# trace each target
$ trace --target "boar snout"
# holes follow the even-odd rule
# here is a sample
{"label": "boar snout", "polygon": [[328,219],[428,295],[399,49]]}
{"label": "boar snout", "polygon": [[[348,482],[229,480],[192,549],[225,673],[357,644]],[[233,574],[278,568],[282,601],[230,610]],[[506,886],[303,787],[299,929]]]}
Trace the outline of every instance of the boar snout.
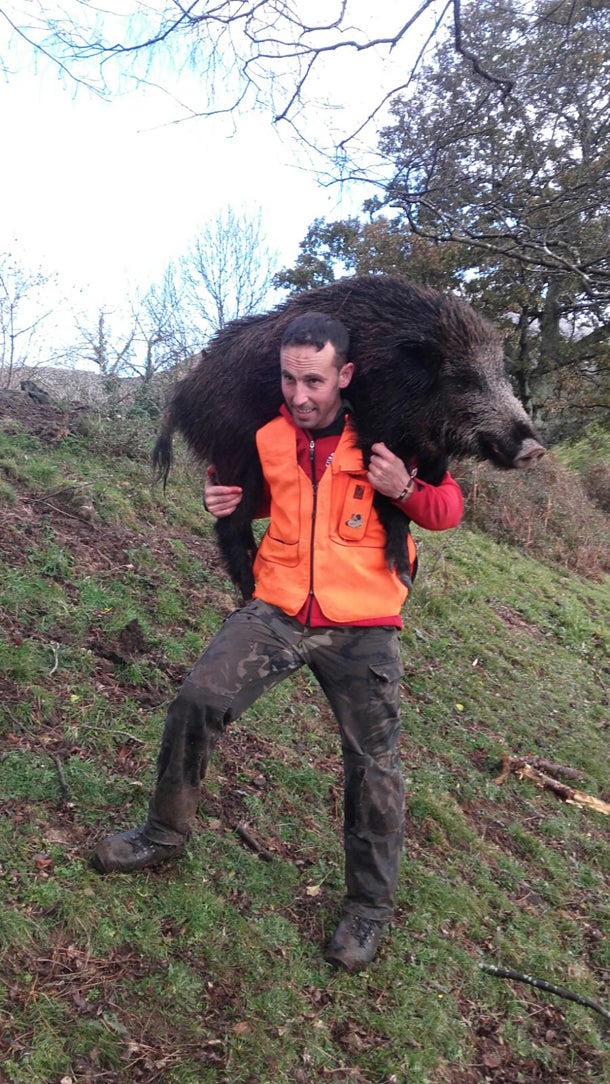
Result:
{"label": "boar snout", "polygon": [[[519,431],[526,427],[520,425],[517,431],[512,432],[509,437],[488,433],[479,435],[478,454],[480,458],[487,459],[496,467],[504,470],[519,469],[524,469],[534,466],[546,453],[544,447],[532,436]],[[528,426],[530,433],[532,428]]]}
{"label": "boar snout", "polygon": [[524,441],[520,451],[516,457],[513,466],[517,469],[526,469],[530,467],[535,466],[546,453],[546,449],[534,439],[529,438]]}

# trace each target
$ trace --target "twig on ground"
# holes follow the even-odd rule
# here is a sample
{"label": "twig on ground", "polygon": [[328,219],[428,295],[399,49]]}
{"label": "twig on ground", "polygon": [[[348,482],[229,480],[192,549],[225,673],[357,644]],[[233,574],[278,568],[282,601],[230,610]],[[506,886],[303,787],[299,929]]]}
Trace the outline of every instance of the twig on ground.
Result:
{"label": "twig on ground", "polygon": [[258,842],[253,836],[245,822],[239,822],[235,829],[238,836],[264,861],[272,861],[274,857],[273,853]]}
{"label": "twig on ground", "polygon": [[[20,498],[23,502],[33,505],[38,504],[44,505],[52,511],[64,516],[86,523],[92,523],[90,498],[82,492],[91,487],[93,483],[81,483],[72,485],[65,485],[38,496],[24,496]],[[72,504],[72,512],[66,507],[59,507],[52,502],[55,497],[64,498]],[[75,499],[79,495],[84,497],[77,506]]]}
{"label": "twig on ground", "polygon": [[55,764],[57,770],[60,786],[62,801],[68,804],[69,797],[68,788],[61,760],[58,756],[52,753],[48,752],[48,754]]}
{"label": "twig on ground", "polygon": [[[120,730],[112,727],[112,737],[121,736],[135,743],[143,746],[147,744],[147,740],[140,738],[125,730]],[[109,728],[79,721],[73,725],[78,732],[82,729],[108,734]]]}
{"label": "twig on ground", "polygon": [[74,514],[67,511],[66,509],[60,508],[50,502],[50,501],[41,499],[40,497],[39,502],[44,503],[50,510],[66,517],[71,518],[78,521],[83,521],[83,517]]}
{"label": "twig on ground", "polygon": [[583,779],[583,773],[573,768],[555,763],[535,754],[531,754],[523,756],[512,756],[505,754],[502,758],[502,771],[495,781],[499,783],[503,783],[511,772],[516,772],[527,765],[551,775],[563,776],[568,779],[579,780]]}
{"label": "twig on ground", "polygon": [[560,997],[590,1008],[597,1012],[610,1021],[610,1012],[602,1006],[590,999],[577,993],[536,978],[511,968],[503,968],[484,963],[479,963],[480,969],[497,977],[523,982],[532,986]]}
{"label": "twig on ground", "polygon": [[49,499],[57,496],[61,496],[90,488],[94,484],[90,482],[82,482],[72,485],[63,485],[58,487],[38,496],[26,496],[21,499],[30,503],[47,503]]}
{"label": "twig on ground", "polygon": [[54,664],[52,668],[49,673],[49,676],[51,676],[56,672],[58,668],[59,658],[59,644],[54,642],[51,646],[53,651],[54,659]]}
{"label": "twig on ground", "polygon": [[559,765],[554,765],[538,757],[513,757],[506,755],[502,757],[502,772],[494,781],[499,784],[503,783],[512,771],[521,779],[526,778],[533,782],[542,789],[550,790],[567,803],[581,807],[589,808],[606,815],[610,815],[610,804],[574,788],[552,777],[534,766],[533,762],[537,761],[539,765],[545,765],[560,774],[572,773],[576,778],[580,775],[573,769],[569,769]]}

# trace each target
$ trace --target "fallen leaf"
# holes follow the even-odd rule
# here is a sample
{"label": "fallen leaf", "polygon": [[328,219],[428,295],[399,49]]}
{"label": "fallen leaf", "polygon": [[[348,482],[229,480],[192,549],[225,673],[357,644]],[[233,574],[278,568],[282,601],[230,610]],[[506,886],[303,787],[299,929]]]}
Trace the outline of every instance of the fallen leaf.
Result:
{"label": "fallen leaf", "polygon": [[42,870],[47,870],[52,869],[53,865],[53,860],[47,855],[39,854],[34,856],[33,860],[35,865],[37,869]]}

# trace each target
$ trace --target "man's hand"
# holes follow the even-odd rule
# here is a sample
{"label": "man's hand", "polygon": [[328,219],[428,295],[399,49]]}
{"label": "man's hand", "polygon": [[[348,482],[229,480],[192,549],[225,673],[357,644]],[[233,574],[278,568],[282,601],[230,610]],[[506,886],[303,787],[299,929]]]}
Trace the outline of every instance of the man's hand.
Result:
{"label": "man's hand", "polygon": [[368,473],[368,480],[378,492],[394,500],[400,497],[404,493],[406,498],[412,490],[412,477],[404,463],[401,459],[389,450],[385,444],[380,442],[372,445],[371,456]]}
{"label": "man's hand", "polygon": [[207,479],[204,490],[204,506],[208,512],[218,518],[226,517],[233,513],[242,500],[243,492],[242,488],[238,486],[223,486],[216,483],[216,472],[213,465],[209,465],[206,472]]}

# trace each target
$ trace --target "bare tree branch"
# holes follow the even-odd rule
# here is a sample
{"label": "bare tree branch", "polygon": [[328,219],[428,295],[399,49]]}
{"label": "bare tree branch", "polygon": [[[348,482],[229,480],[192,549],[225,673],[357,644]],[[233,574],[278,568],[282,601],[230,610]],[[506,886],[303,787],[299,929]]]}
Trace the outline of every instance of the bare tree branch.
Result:
{"label": "bare tree branch", "polygon": [[598,1003],[584,996],[541,979],[536,978],[512,968],[503,968],[481,962],[479,967],[484,971],[497,977],[510,979],[528,984],[534,987],[553,994],[559,997],[590,1008],[610,1020],[610,1012]]}
{"label": "bare tree branch", "polygon": [[276,257],[266,246],[262,229],[262,214],[251,216],[229,208],[199,232],[187,253],[179,262],[182,306],[189,310],[191,323],[199,327],[199,336],[212,333],[230,321],[260,310],[270,292]]}
{"label": "bare tree branch", "polygon": [[463,45],[463,30],[461,16],[461,5],[460,0],[453,0],[454,41],[456,52],[469,61],[472,65],[473,71],[481,78],[497,86],[505,97],[513,90],[513,80],[499,78],[484,69],[478,57]]}
{"label": "bare tree branch", "polygon": [[[454,46],[482,77],[508,94],[507,80],[484,67],[474,47],[467,46],[459,0],[448,0],[437,15],[434,0],[418,0],[407,18],[379,33],[380,20],[392,21],[392,10],[376,12],[374,18],[355,15],[355,4],[349,0],[328,0],[327,8],[314,20],[307,0],[216,0],[194,0],[186,5],[178,0],[157,4],[140,3],[130,16],[114,13],[97,4],[79,5],[80,10],[68,16],[63,8],[45,7],[36,21],[25,0],[13,0],[13,15],[0,11],[14,33],[36,53],[56,63],[64,74],[108,94],[111,82],[110,71],[171,90],[167,67],[186,68],[197,76],[197,98],[185,104],[185,118],[217,116],[254,104],[270,109],[275,123],[287,123],[299,138],[313,143],[309,131],[315,122],[320,85],[315,82],[319,70],[329,73],[331,61],[340,54],[373,54],[400,62],[405,79],[393,79],[391,89],[371,90],[371,106],[363,106],[364,120],[343,124],[350,129],[337,138],[337,147],[325,146],[327,156],[344,148],[369,127],[394,95],[407,92],[431,44],[443,35],[452,35]],[[355,112],[346,87],[343,104]]]}

